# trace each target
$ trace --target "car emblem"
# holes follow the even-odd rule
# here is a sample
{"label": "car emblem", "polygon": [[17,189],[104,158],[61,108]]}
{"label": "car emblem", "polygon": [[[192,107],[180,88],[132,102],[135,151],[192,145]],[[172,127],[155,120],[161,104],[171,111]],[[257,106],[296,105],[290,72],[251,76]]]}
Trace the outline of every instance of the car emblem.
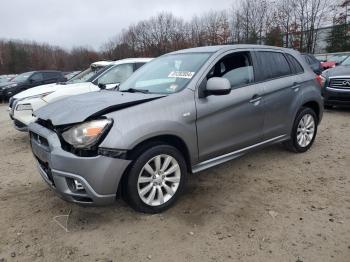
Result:
{"label": "car emblem", "polygon": [[350,81],[343,81],[342,84],[344,86],[350,86]]}

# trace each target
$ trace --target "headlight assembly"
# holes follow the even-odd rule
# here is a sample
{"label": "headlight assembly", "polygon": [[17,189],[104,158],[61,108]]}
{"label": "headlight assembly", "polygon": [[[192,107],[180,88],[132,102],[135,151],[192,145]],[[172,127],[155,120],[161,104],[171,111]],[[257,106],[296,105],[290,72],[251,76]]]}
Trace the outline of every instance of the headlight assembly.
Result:
{"label": "headlight assembly", "polygon": [[32,105],[28,103],[29,104],[21,104],[17,105],[16,110],[18,111],[31,110],[31,111],[33,110]]}
{"label": "headlight assembly", "polygon": [[100,119],[98,120],[94,120],[74,126],[61,134],[64,140],[75,148],[79,148],[80,149],[84,148],[88,149],[97,144],[99,140],[109,129],[112,124],[112,119]]}

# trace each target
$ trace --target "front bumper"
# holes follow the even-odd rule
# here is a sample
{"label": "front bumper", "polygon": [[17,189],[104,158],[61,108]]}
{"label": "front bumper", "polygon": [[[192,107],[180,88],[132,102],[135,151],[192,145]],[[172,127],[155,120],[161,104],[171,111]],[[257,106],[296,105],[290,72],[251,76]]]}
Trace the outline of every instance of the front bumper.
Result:
{"label": "front bumper", "polygon": [[327,86],[322,90],[322,94],[324,98],[324,104],[327,105],[350,105],[350,89],[344,89],[332,88]]}
{"label": "front bumper", "polygon": [[[123,174],[130,162],[129,160],[118,159],[98,155],[94,157],[80,157],[68,152],[64,151],[61,146],[59,138],[56,133],[36,123],[30,123],[29,128],[32,151],[35,157],[40,174],[50,187],[64,199],[71,202],[89,205],[104,205],[112,203],[115,201],[119,183]],[[82,189],[76,186],[77,183],[81,185]]]}

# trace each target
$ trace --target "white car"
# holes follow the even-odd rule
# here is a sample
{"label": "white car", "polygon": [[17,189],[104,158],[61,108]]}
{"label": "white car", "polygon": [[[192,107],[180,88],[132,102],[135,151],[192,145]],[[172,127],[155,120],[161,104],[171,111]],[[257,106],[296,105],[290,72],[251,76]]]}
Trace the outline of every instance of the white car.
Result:
{"label": "white car", "polygon": [[[58,90],[62,87],[68,84],[74,84],[92,81],[95,79],[98,74],[103,69],[110,65],[114,63],[110,61],[99,61],[91,64],[90,67],[85,70],[67,81],[63,83],[56,83],[43,85],[34,87],[21,92],[17,94],[9,99],[9,114],[11,118],[14,122],[16,129],[22,131],[26,131],[26,125],[21,122],[22,119],[26,123],[32,118],[29,114],[31,112],[22,112],[18,114],[20,115],[24,114],[21,120],[14,119],[14,115],[17,104],[21,101],[26,101],[27,104],[33,102],[33,110],[42,106],[43,106],[41,99],[47,95],[52,93]],[[27,106],[20,106],[18,111],[24,111],[25,107],[30,108]]]}
{"label": "white car", "polygon": [[116,87],[123,82],[136,70],[144,64],[150,61],[152,58],[130,58],[107,63],[109,63],[104,69],[99,71],[89,79],[85,80],[89,82],[80,82],[76,83],[71,81],[83,73],[79,74],[66,83],[38,87],[34,92],[26,92],[30,90],[22,92],[15,96],[13,101],[10,101],[10,117],[13,119],[15,128],[20,131],[27,131],[28,124],[36,120],[32,113],[36,110],[50,103],[69,96],[90,92],[97,91],[101,89],[111,89]]}

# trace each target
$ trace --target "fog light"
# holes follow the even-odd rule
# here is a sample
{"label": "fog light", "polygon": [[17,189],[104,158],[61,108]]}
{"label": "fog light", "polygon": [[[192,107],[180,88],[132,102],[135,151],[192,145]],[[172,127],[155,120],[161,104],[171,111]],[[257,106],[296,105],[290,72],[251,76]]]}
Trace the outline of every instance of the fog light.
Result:
{"label": "fog light", "polygon": [[76,191],[77,190],[84,190],[84,188],[82,184],[83,183],[81,183],[75,179],[74,178],[74,183]]}

